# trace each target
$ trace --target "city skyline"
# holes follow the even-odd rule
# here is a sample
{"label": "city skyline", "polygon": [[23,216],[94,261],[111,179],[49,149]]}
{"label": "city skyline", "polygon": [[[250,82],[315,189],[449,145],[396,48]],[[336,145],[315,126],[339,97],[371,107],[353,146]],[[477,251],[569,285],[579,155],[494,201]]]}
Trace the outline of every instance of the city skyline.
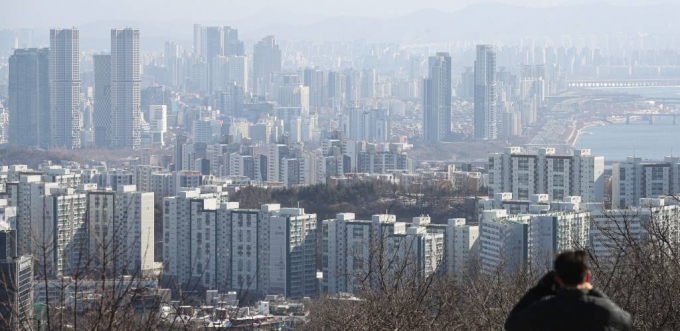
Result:
{"label": "city skyline", "polygon": [[[258,328],[279,329],[449,329],[453,326],[499,329],[522,289],[550,270],[554,255],[582,249],[592,261],[593,286],[601,287],[634,316],[635,328],[652,329],[659,311],[680,319],[672,308],[680,305],[680,257],[680,157],[673,156],[680,134],[680,26],[674,16],[680,4],[628,0],[597,3],[569,0],[440,3],[380,0],[357,6],[355,0],[322,3],[309,0],[234,2],[122,1],[102,4],[91,14],[93,2],[70,0],[56,7],[41,0],[27,0],[30,5],[43,5],[22,29],[12,27],[28,8],[22,3],[2,6],[14,15],[0,24],[0,299],[0,329],[34,330],[43,325],[126,331],[179,327],[240,327],[256,323]],[[52,24],[77,17],[81,24]],[[476,300],[500,295],[504,300]]]}

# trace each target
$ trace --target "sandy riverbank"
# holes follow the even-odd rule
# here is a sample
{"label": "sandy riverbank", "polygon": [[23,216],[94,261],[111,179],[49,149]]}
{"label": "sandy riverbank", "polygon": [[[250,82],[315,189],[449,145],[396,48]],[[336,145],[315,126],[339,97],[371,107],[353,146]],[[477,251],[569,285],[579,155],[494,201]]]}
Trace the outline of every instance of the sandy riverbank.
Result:
{"label": "sandy riverbank", "polygon": [[585,130],[590,127],[601,126],[607,125],[608,124],[604,121],[597,121],[593,122],[586,122],[581,125],[579,125],[579,128],[572,127],[572,133],[568,139],[566,140],[566,144],[571,145],[569,146],[574,147],[576,143],[577,143],[580,136],[582,134],[586,132]]}

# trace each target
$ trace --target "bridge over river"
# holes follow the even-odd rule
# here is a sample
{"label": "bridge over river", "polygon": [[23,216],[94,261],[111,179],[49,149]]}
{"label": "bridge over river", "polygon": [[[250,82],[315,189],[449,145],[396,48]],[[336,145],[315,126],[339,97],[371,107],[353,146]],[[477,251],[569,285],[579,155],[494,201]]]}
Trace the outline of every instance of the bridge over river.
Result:
{"label": "bridge over river", "polygon": [[567,87],[574,88],[603,88],[626,87],[669,87],[680,86],[680,78],[673,78],[671,79],[615,79],[571,80],[567,81]]}

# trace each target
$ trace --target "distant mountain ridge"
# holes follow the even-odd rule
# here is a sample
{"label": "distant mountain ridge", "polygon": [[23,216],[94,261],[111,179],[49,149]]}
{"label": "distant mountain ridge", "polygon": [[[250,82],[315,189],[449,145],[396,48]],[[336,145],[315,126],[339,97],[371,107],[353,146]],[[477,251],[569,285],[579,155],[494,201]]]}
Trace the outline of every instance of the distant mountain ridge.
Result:
{"label": "distant mountain ridge", "polygon": [[[644,6],[617,6],[604,3],[578,4],[539,8],[491,3],[483,3],[469,6],[453,13],[430,9],[423,9],[398,18],[373,18],[354,16],[336,16],[322,17],[304,16],[296,17],[295,14],[266,11],[243,20],[210,24],[230,25],[238,28],[242,37],[247,40],[257,40],[266,35],[272,34],[283,40],[349,40],[364,39],[374,41],[408,43],[432,43],[462,40],[486,42],[501,40],[514,40],[523,37],[536,37],[585,34],[632,34],[642,32],[660,34],[680,32],[680,21],[676,18],[680,10],[680,3],[666,4],[652,4]],[[98,21],[81,26],[81,38],[108,39],[108,30],[113,27],[131,26],[142,30],[142,38],[176,40],[191,42],[193,21],[150,21]]]}

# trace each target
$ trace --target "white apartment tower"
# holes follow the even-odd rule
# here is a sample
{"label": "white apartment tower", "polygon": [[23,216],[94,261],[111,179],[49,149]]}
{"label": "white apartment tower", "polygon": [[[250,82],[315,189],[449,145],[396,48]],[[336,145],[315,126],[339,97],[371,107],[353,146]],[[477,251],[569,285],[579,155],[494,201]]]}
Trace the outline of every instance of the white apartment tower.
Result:
{"label": "white apartment tower", "polygon": [[451,96],[452,92],[451,73],[451,58],[448,53],[437,53],[436,56],[430,57],[428,62],[429,70],[429,75],[424,81],[424,100],[423,107],[424,111],[423,134],[423,139],[428,142],[433,143],[439,142],[450,137],[452,121],[451,118]]}
{"label": "white apartment tower", "polygon": [[141,73],[140,50],[140,37],[139,30],[127,28],[111,30],[111,123],[111,146],[117,148],[139,149],[141,142],[141,121],[140,98]]}
{"label": "white apartment tower", "polygon": [[447,274],[460,278],[464,277],[471,269],[475,260],[479,253],[479,225],[466,225],[465,219],[449,219],[446,230],[446,260]]}
{"label": "white apartment tower", "polygon": [[107,265],[107,270],[116,275],[133,274],[144,274],[154,269],[154,194],[150,192],[137,192],[135,185],[121,185],[117,191],[105,190],[92,191],[88,193],[87,210],[88,227],[90,231],[90,252],[98,265]]}
{"label": "white apartment tower", "polygon": [[80,118],[80,63],[79,40],[79,30],[75,28],[69,29],[50,29],[50,69],[51,129],[51,145],[58,147],[77,148],[81,147],[80,133],[81,129]]}
{"label": "white apartment tower", "polygon": [[249,67],[248,58],[245,56],[228,56],[228,72],[227,81],[230,83],[234,82],[238,86],[242,87],[245,92],[249,91],[249,80],[248,71]]}
{"label": "white apartment tower", "polygon": [[549,270],[555,255],[567,250],[583,249],[588,245],[590,236],[590,213],[586,211],[556,212],[541,214],[532,214],[508,215],[505,210],[488,210],[483,212],[480,224],[480,260],[482,272],[490,274],[500,271],[514,271],[526,265],[537,267],[542,271]]}
{"label": "white apartment tower", "polygon": [[42,177],[40,173],[22,173],[19,178],[19,182],[7,182],[8,202],[10,206],[16,206],[17,212],[16,224],[18,245],[19,254],[33,254],[34,250],[38,248],[36,245],[37,240],[40,236],[38,225],[42,224],[44,208],[44,196],[49,195],[52,188],[58,188],[58,183],[46,183],[42,181]]}
{"label": "white apartment tower", "polygon": [[498,132],[497,122],[498,120],[498,111],[496,108],[497,88],[496,77],[496,51],[492,45],[477,45],[476,54],[476,60],[474,64],[474,138],[492,140],[497,138]]}
{"label": "white apartment tower", "polygon": [[315,236],[316,216],[297,208],[281,208],[278,204],[262,205],[260,209],[238,209],[238,203],[223,202],[225,195],[216,190],[209,190],[205,187],[181,191],[178,196],[165,198],[163,202],[165,224],[163,242],[164,246],[165,274],[173,278],[176,283],[189,287],[199,285],[217,289],[266,294],[277,293],[292,297],[310,296],[316,294],[316,241]]}
{"label": "white apartment tower", "polygon": [[551,201],[560,201],[567,196],[581,196],[583,202],[601,202],[603,198],[604,184],[603,180],[604,164],[604,157],[590,156],[590,150],[576,150],[572,156],[555,155],[555,148],[541,148],[537,154],[524,154],[519,147],[509,147],[502,153],[489,153],[488,171],[489,175],[489,196],[493,197],[497,193],[511,193],[516,200],[527,200],[534,194],[548,194]]}
{"label": "white apartment tower", "polygon": [[152,137],[152,145],[157,146],[163,147],[165,143],[165,135],[167,131],[167,110],[166,105],[149,105],[149,121]]}
{"label": "white apartment tower", "polygon": [[479,236],[480,248],[479,252],[480,267],[480,271],[487,274],[493,274],[500,271],[512,271],[528,262],[528,248],[529,216],[516,216],[511,219],[506,219],[507,215],[506,210],[491,210],[484,211],[480,224],[480,232]]}
{"label": "white apartment tower", "polygon": [[[370,220],[356,220],[354,213],[343,213],[337,215],[335,219],[326,220],[322,221],[322,254],[323,292],[332,294],[345,292],[354,293],[360,290],[362,286],[374,286],[377,279],[372,277],[365,279],[367,275],[376,270],[376,254],[391,253],[397,252],[402,261],[408,256],[416,262],[416,277],[426,277],[435,272],[443,272],[445,257],[445,230],[435,226],[431,228],[428,217],[426,221],[417,222],[414,218],[414,225],[407,230],[406,223],[396,221],[396,215],[373,215]],[[382,267],[387,267],[390,262],[386,262]]]}
{"label": "white apartment tower", "polygon": [[[47,270],[49,274],[43,276],[66,276],[86,272],[89,256],[89,233],[86,222],[87,214],[87,194],[83,192],[77,192],[72,188],[52,188],[49,195],[44,196],[44,221],[36,226],[40,235],[40,245],[48,249],[44,252],[48,261],[47,269],[40,267],[35,272]],[[40,249],[35,251],[35,255],[38,259],[39,263],[44,261]]]}
{"label": "white apartment tower", "polygon": [[664,196],[673,196],[680,193],[680,157],[665,157],[663,162],[643,162],[641,157],[628,157],[626,161],[617,163],[612,166],[612,203],[614,208],[625,208],[629,206],[637,206],[638,202],[643,198],[658,198]]}
{"label": "white apartment tower", "polygon": [[[423,280],[437,273],[442,273],[440,268],[443,264],[445,259],[444,247],[445,245],[444,234],[440,233],[430,233],[426,227],[413,225],[407,228],[405,233],[396,233],[387,237],[384,255],[385,260],[389,264],[388,268],[399,273],[401,278],[405,275],[400,273],[405,272],[406,277],[414,277],[418,280]],[[390,278],[394,274],[389,274]]]}

